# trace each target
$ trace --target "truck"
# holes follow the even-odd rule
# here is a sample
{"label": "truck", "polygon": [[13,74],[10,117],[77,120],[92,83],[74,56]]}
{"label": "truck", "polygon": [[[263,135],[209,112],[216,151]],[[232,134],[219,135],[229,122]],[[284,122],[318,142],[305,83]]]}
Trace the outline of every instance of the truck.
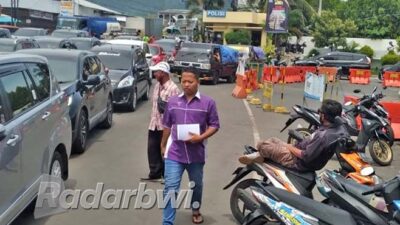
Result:
{"label": "truck", "polygon": [[109,33],[113,31],[118,31],[122,29],[119,23],[116,18],[110,17],[103,17],[81,16],[58,16],[57,22],[56,29],[64,29],[81,30],[88,31],[90,35],[95,37],[100,38],[101,35],[105,33]]}
{"label": "truck", "polygon": [[237,50],[231,48],[224,45],[212,44],[189,42],[184,42],[181,48],[176,55],[174,65],[172,69],[175,72],[180,80],[182,71],[187,67],[192,67],[196,68],[199,74],[200,80],[209,81],[214,85],[218,84],[220,78],[225,79],[229,83],[233,83],[236,78],[236,71],[238,64],[239,55]]}

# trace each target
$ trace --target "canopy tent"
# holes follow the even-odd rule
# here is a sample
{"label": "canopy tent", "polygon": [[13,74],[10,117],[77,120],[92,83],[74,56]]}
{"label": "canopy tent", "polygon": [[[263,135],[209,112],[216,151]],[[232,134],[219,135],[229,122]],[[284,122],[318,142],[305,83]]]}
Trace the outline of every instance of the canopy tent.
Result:
{"label": "canopy tent", "polygon": [[[0,17],[0,24],[11,24],[13,23],[13,19],[12,17],[5,14],[1,14]],[[20,20],[16,20],[17,23],[22,21],[20,21]]]}

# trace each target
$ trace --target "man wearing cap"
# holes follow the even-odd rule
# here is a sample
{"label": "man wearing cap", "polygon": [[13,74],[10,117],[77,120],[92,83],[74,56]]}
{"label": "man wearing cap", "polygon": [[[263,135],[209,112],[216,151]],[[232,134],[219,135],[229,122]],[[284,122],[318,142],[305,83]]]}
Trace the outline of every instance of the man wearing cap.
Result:
{"label": "man wearing cap", "polygon": [[180,91],[176,84],[170,79],[170,67],[168,63],[164,62],[161,62],[150,68],[154,73],[157,82],[155,85],[152,96],[152,107],[151,118],[149,126],[148,137],[148,157],[149,167],[150,171],[148,177],[141,178],[142,181],[161,181],[164,173],[164,165],[163,158],[161,152],[161,141],[163,130],[162,122],[163,112],[163,108],[165,104],[171,96],[178,95]]}

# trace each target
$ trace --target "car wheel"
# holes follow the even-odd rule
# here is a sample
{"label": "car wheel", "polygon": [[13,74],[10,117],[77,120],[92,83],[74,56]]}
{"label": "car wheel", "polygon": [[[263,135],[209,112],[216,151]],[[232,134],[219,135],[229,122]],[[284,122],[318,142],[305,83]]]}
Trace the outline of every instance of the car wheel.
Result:
{"label": "car wheel", "polygon": [[137,106],[137,92],[135,88],[132,93],[131,101],[128,103],[128,107],[127,107],[129,111],[134,112],[136,110]]}
{"label": "car wheel", "polygon": [[65,163],[61,155],[58,151],[55,151],[53,155],[52,162],[51,162],[49,174],[52,176],[60,178],[64,180],[66,180],[66,177],[64,176],[63,175],[66,168],[64,168],[65,164]]}
{"label": "car wheel", "polygon": [[215,71],[213,74],[212,86],[213,85],[217,85],[219,81],[220,73],[219,71]]}
{"label": "car wheel", "polygon": [[79,120],[77,126],[78,124],[77,131],[77,136],[73,144],[73,151],[80,154],[84,152],[86,148],[86,145],[87,137],[89,129],[88,125],[87,114],[85,110],[81,110],[79,116]]}
{"label": "car wheel", "polygon": [[227,82],[230,83],[234,83],[236,80],[236,73],[235,73],[231,74],[231,75],[227,77]]}
{"label": "car wheel", "polygon": [[107,102],[106,114],[107,114],[105,119],[100,123],[100,127],[103,128],[107,129],[111,128],[113,121],[113,105],[111,96],[109,96]]}
{"label": "car wheel", "polygon": [[145,93],[143,97],[143,100],[147,101],[148,99],[149,101],[150,95],[150,84],[147,84]]}

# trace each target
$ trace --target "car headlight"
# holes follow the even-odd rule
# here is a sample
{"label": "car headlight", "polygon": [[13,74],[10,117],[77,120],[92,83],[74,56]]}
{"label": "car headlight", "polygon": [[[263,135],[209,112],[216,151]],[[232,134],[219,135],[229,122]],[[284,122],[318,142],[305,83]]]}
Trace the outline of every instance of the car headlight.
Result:
{"label": "car headlight", "polygon": [[207,69],[207,70],[211,68],[211,64],[201,64],[201,67],[199,68],[203,69]]}
{"label": "car headlight", "polygon": [[68,98],[68,106],[72,105],[73,99],[73,95],[70,95]]}
{"label": "car headlight", "polygon": [[127,86],[132,86],[134,79],[132,76],[127,76],[127,77],[120,81],[118,85],[118,88],[129,87]]}

